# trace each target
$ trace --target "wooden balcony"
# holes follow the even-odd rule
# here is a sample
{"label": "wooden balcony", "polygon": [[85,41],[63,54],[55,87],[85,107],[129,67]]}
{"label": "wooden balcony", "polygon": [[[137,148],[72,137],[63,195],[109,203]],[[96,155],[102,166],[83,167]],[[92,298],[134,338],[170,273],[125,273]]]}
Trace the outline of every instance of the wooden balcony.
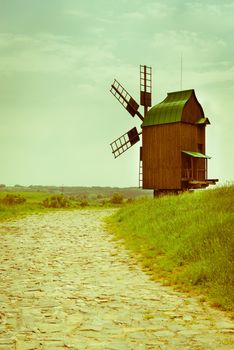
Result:
{"label": "wooden balcony", "polygon": [[207,177],[207,169],[205,168],[199,169],[185,168],[187,169],[182,169],[182,176],[181,180],[184,181],[196,180],[199,181],[205,181]]}
{"label": "wooden balcony", "polygon": [[182,169],[181,180],[183,184],[183,187],[191,189],[196,189],[209,187],[207,186],[211,185],[215,185],[218,180],[219,179],[207,179],[207,167],[201,169],[199,168],[190,167],[192,168],[188,168]]}

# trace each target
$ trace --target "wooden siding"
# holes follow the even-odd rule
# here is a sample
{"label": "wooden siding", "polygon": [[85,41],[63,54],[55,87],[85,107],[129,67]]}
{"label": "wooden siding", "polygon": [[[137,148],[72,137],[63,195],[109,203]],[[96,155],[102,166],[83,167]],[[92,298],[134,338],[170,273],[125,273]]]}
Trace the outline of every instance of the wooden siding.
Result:
{"label": "wooden siding", "polygon": [[202,152],[200,152],[205,154],[205,125],[198,125],[197,128],[197,140],[198,144],[202,144],[203,146]]}
{"label": "wooden siding", "polygon": [[191,125],[192,124],[182,123],[180,125],[181,145],[181,150],[184,151],[190,151],[199,152],[205,154],[205,126]]}
{"label": "wooden siding", "polygon": [[186,104],[183,110],[182,116],[182,120],[183,122],[192,123],[196,123],[199,119],[204,117],[204,113],[202,108],[198,101],[197,100],[194,94],[192,94],[190,98]]}
{"label": "wooden siding", "polygon": [[[206,126],[204,125],[198,125],[197,128],[197,136],[198,148],[198,152],[203,153],[201,154],[206,154],[205,135],[205,130]],[[207,169],[206,171],[207,161],[204,159],[198,159],[198,163],[197,165],[198,169],[198,173],[197,176],[199,181],[203,181],[206,179],[207,175]]]}
{"label": "wooden siding", "polygon": [[181,189],[181,159],[180,136],[180,123],[174,123],[172,124],[168,124],[144,127],[142,135],[143,148],[142,149],[143,171],[143,188],[150,189]]}
{"label": "wooden siding", "polygon": [[181,143],[181,151],[192,151],[196,152],[198,151],[197,148],[198,141],[197,140],[197,127],[198,126],[185,123],[181,123],[180,125]]}
{"label": "wooden siding", "polygon": [[167,124],[143,127],[142,136],[142,151],[141,158],[143,162],[143,188],[147,189],[170,190],[178,190],[183,188],[184,184],[181,179],[188,179],[205,180],[206,176],[206,163],[205,159],[200,159],[191,157],[182,153],[182,151],[190,151],[199,152],[205,154],[205,126],[201,126],[184,123],[174,123],[172,124]]}

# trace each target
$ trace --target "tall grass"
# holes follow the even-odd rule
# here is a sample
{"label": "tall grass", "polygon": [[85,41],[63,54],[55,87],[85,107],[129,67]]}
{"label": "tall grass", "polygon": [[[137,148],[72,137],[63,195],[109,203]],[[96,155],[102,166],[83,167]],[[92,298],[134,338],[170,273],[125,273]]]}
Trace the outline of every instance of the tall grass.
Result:
{"label": "tall grass", "polygon": [[4,198],[10,194],[7,192],[0,192],[0,221],[1,221],[13,218],[20,216],[27,215],[35,213],[39,213],[47,210],[42,206],[43,199],[44,201],[48,195],[47,193],[24,192],[14,192],[14,194],[9,195],[12,196],[18,196],[25,199],[25,201],[20,204],[12,204],[12,205],[4,203]]}
{"label": "tall grass", "polygon": [[207,294],[213,302],[227,310],[232,310],[234,303],[234,272],[233,268],[234,238],[234,212],[233,208],[234,200],[234,184],[214,189],[183,194],[178,196],[166,196],[155,199],[141,199],[121,209],[110,218],[109,223],[117,238],[124,239],[126,247],[136,255],[146,269],[157,279],[162,277],[171,283],[180,285],[184,289],[195,290]]}

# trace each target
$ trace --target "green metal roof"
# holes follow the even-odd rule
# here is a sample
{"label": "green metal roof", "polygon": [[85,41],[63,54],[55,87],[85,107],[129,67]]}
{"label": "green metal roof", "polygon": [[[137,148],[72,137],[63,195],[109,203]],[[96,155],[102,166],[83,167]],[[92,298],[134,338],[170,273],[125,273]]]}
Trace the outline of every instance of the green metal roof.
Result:
{"label": "green metal roof", "polygon": [[197,158],[204,158],[208,159],[212,158],[208,156],[198,152],[186,151],[182,151],[182,153],[184,153],[190,156]]}
{"label": "green metal roof", "polygon": [[210,123],[209,119],[205,117],[206,118],[200,118],[197,122],[196,124],[210,124]]}
{"label": "green metal roof", "polygon": [[183,109],[186,103],[194,92],[193,88],[192,90],[188,90],[168,93],[168,95],[165,100],[158,104],[152,107],[148,112],[143,122],[142,127],[147,126],[161,124],[172,123],[181,121]]}

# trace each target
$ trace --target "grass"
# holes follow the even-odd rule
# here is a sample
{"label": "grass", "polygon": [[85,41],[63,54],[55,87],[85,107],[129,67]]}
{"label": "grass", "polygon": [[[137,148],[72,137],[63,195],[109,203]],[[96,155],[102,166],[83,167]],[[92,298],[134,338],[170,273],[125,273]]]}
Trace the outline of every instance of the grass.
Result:
{"label": "grass", "polygon": [[162,279],[168,284],[173,284],[185,291],[192,291],[206,295],[213,304],[229,311],[233,310],[234,300],[234,278],[233,269],[234,235],[234,213],[233,209],[234,185],[228,185],[210,190],[206,190],[174,196],[165,196],[157,199],[149,198],[140,199],[121,209],[108,220],[109,229],[114,233],[117,239],[124,239],[125,245],[137,258],[141,263],[144,269],[148,271],[154,279]]}
{"label": "grass", "polygon": [[18,192],[14,193],[14,195],[19,196],[21,196],[27,200],[25,202],[21,204],[9,205],[2,203],[2,199],[6,197],[10,193],[6,192],[0,192],[0,221],[2,221],[17,217],[22,216],[33,214],[35,214],[48,211],[47,210],[47,209],[42,206],[42,203],[45,198],[48,197],[48,193]]}
{"label": "grass", "polygon": [[[120,203],[116,203],[116,197],[114,193],[111,198],[106,198],[108,197],[98,199],[97,197],[93,198],[87,198],[83,196],[71,195],[66,195],[46,193],[40,192],[28,192],[30,191],[22,192],[6,192],[2,191],[0,194],[0,221],[9,220],[13,218],[34,214],[44,213],[50,211],[59,210],[90,209],[117,208],[122,206],[123,197],[119,196],[117,199],[120,200]],[[17,199],[23,199],[22,203],[17,203]]]}

